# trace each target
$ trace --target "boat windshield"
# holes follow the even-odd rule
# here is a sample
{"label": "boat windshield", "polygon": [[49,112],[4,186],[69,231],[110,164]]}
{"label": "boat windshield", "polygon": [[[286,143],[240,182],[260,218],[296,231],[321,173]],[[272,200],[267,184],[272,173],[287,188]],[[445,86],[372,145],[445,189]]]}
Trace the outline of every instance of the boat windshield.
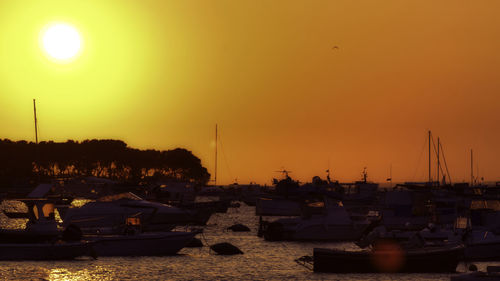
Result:
{"label": "boat windshield", "polygon": [[97,201],[104,202],[109,202],[118,200],[123,199],[127,199],[139,201],[144,199],[130,192],[126,192],[128,193],[124,193],[118,194],[105,196],[98,199]]}

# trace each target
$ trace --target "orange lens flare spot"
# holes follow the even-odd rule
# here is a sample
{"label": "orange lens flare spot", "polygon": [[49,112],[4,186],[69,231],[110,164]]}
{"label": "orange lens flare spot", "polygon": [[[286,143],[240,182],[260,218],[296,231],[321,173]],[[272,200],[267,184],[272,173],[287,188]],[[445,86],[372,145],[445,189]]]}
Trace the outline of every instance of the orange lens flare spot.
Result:
{"label": "orange lens flare spot", "polygon": [[372,257],[372,262],[375,267],[381,272],[397,272],[404,266],[405,258],[404,250],[400,246],[397,242],[391,241],[380,241],[375,244],[373,248]]}

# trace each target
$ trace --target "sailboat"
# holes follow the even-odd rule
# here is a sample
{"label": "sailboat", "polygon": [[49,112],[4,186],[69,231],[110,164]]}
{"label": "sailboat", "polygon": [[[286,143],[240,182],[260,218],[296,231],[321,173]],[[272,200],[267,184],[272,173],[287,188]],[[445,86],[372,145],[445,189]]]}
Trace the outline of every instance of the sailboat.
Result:
{"label": "sailboat", "polygon": [[[437,187],[444,186],[451,184],[451,178],[449,173],[443,148],[438,136],[437,141],[437,147],[434,142],[431,131],[429,129],[428,134],[428,182],[406,182],[403,184],[399,184],[395,187],[404,187],[408,189],[413,190],[433,189]],[[436,168],[436,180],[434,181],[432,177],[432,149],[433,147],[436,154],[436,159],[437,163]],[[443,161],[445,166],[444,169],[441,163],[441,154],[443,157]],[[442,176],[443,174],[442,183],[439,178],[441,172]]]}

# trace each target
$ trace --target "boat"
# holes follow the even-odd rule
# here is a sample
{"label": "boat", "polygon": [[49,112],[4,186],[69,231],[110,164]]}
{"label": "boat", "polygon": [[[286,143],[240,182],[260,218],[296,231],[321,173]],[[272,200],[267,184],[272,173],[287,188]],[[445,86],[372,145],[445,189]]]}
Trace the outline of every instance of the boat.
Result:
{"label": "boat", "polygon": [[500,267],[498,266],[488,266],[486,272],[478,272],[478,271],[470,273],[453,276],[450,277],[450,281],[496,281],[500,280]]}
{"label": "boat", "polygon": [[332,249],[318,248],[314,248],[313,253],[313,268],[314,272],[353,273],[403,272],[410,273],[435,273],[456,272],[456,268],[463,255],[463,245],[448,245],[436,247],[425,247],[414,249],[403,249],[398,243],[390,242],[386,243],[381,243],[371,250],[355,251],[348,251]]}
{"label": "boat", "polygon": [[38,191],[47,190],[48,185],[39,185],[36,189],[25,198],[17,200],[27,205],[28,212],[12,216],[15,218],[28,218],[25,229],[0,229],[0,260],[64,260],[73,259],[80,256],[95,256],[92,250],[92,242],[84,241],[81,240],[81,233],[73,227],[68,228],[63,231],[59,229],[54,216],[54,203],[52,199],[41,198],[42,194]]}
{"label": "boat", "polygon": [[[201,229],[190,232],[173,231],[155,232],[143,232],[144,228],[139,217],[135,216],[126,218],[120,233],[105,234],[101,233],[95,234],[87,234],[81,237],[85,240],[93,243],[93,251],[98,256],[157,256],[174,255],[181,249],[189,244],[196,234],[200,233]],[[73,225],[75,230],[79,227]]]}
{"label": "boat", "polygon": [[470,205],[470,218],[467,222],[464,238],[466,246],[465,253],[465,258],[468,260],[500,260],[500,200],[473,200]]}
{"label": "boat", "polygon": [[170,232],[159,232],[141,233],[126,235],[87,235],[83,238],[93,242],[93,249],[96,255],[100,257],[107,256],[158,256],[173,255],[186,246],[193,239],[197,232],[181,232],[174,231]]}
{"label": "boat", "polygon": [[15,219],[27,219],[26,225],[24,229],[0,229],[0,243],[8,244],[27,243],[32,243],[53,242],[60,238],[63,234],[62,229],[59,228],[55,218],[55,200],[51,199],[45,197],[51,188],[52,184],[39,184],[32,192],[28,194],[26,198],[11,199],[23,203],[26,207],[27,212],[9,212],[5,210],[2,210],[7,217]]}
{"label": "boat", "polygon": [[375,201],[377,196],[378,184],[373,182],[368,181],[368,177],[367,168],[365,167],[362,172],[362,178],[360,181],[356,181],[352,183],[342,183],[338,184],[340,188],[342,195],[342,200],[347,208],[358,208],[363,206],[370,205]]}
{"label": "boat", "polygon": [[255,204],[256,208],[255,211],[257,216],[299,216],[301,213],[301,204],[304,198],[301,193],[299,182],[292,179],[288,174],[292,171],[283,170],[281,171],[276,171],[284,174],[284,179],[273,179],[274,188],[274,192],[271,194],[257,198]]}
{"label": "boat", "polygon": [[299,201],[276,197],[277,198],[269,197],[261,197],[256,200],[256,215],[259,216],[300,216],[303,204]]}
{"label": "boat", "polygon": [[318,176],[313,177],[312,182],[300,185],[298,181],[293,180],[288,174],[290,171],[284,170],[279,172],[283,173],[285,177],[280,180],[274,179],[275,188],[273,193],[262,195],[256,201],[256,207],[255,211],[257,216],[299,216],[303,214],[305,210],[303,209],[309,209],[308,212],[315,210],[310,210],[308,203],[316,201],[325,196],[338,199],[341,199],[341,194],[335,191],[340,187],[337,182],[331,182],[328,175],[327,180],[323,180]]}
{"label": "boat", "polygon": [[142,222],[142,231],[168,231],[177,225],[184,225],[188,224],[197,225],[205,225],[212,213],[206,211],[188,210],[175,207],[165,204],[144,200],[131,192],[102,197],[95,201],[90,202],[78,208],[69,208],[66,212],[63,221],[63,226],[76,225],[86,234],[115,234],[122,231],[124,222],[130,217],[138,217]]}
{"label": "boat", "polygon": [[92,251],[92,243],[79,241],[73,242],[55,241],[57,242],[25,243],[0,243],[0,260],[68,260],[83,256],[93,256],[95,257]]}
{"label": "boat", "polygon": [[238,186],[237,190],[239,195],[237,199],[242,202],[243,202],[248,206],[256,206],[256,202],[258,198],[259,198],[265,194],[264,189],[265,188],[261,186],[254,183],[251,183],[247,185],[238,185]]}
{"label": "boat", "polygon": [[381,225],[382,219],[374,220],[365,230],[363,236],[355,243],[362,248],[369,246],[379,239],[388,239],[402,243],[415,243],[423,245],[428,244],[436,245],[448,243],[463,243],[463,230],[455,227],[453,228],[445,226],[429,224],[427,227],[419,231],[409,230],[388,230],[382,223]]}
{"label": "boat", "polygon": [[489,261],[496,260],[500,260],[500,236],[498,232],[491,231],[485,230],[470,230],[465,236],[465,241],[466,245],[465,252],[465,258],[470,261],[478,261],[485,260]]}
{"label": "boat", "polygon": [[[289,218],[283,218],[270,222],[262,221],[260,225],[260,232],[265,239],[269,241],[296,240],[305,241],[353,241],[359,239],[365,229],[370,223],[367,219],[356,221],[351,218],[340,202],[333,202],[327,198],[324,203],[325,205],[323,214],[312,214],[301,217]],[[318,202],[312,203],[317,204]]]}

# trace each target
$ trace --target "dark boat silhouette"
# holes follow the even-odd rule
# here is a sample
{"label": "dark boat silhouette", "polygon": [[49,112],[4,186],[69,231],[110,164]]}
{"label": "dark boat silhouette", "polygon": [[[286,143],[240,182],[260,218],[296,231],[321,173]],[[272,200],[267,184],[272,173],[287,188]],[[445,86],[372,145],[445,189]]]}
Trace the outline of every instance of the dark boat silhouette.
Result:
{"label": "dark boat silhouette", "polygon": [[393,244],[385,244],[387,245],[367,251],[349,251],[319,248],[314,248],[313,253],[313,271],[318,272],[350,273],[405,272],[405,273],[456,272],[457,265],[463,256],[463,245],[453,245],[434,247],[426,247],[406,250]]}

